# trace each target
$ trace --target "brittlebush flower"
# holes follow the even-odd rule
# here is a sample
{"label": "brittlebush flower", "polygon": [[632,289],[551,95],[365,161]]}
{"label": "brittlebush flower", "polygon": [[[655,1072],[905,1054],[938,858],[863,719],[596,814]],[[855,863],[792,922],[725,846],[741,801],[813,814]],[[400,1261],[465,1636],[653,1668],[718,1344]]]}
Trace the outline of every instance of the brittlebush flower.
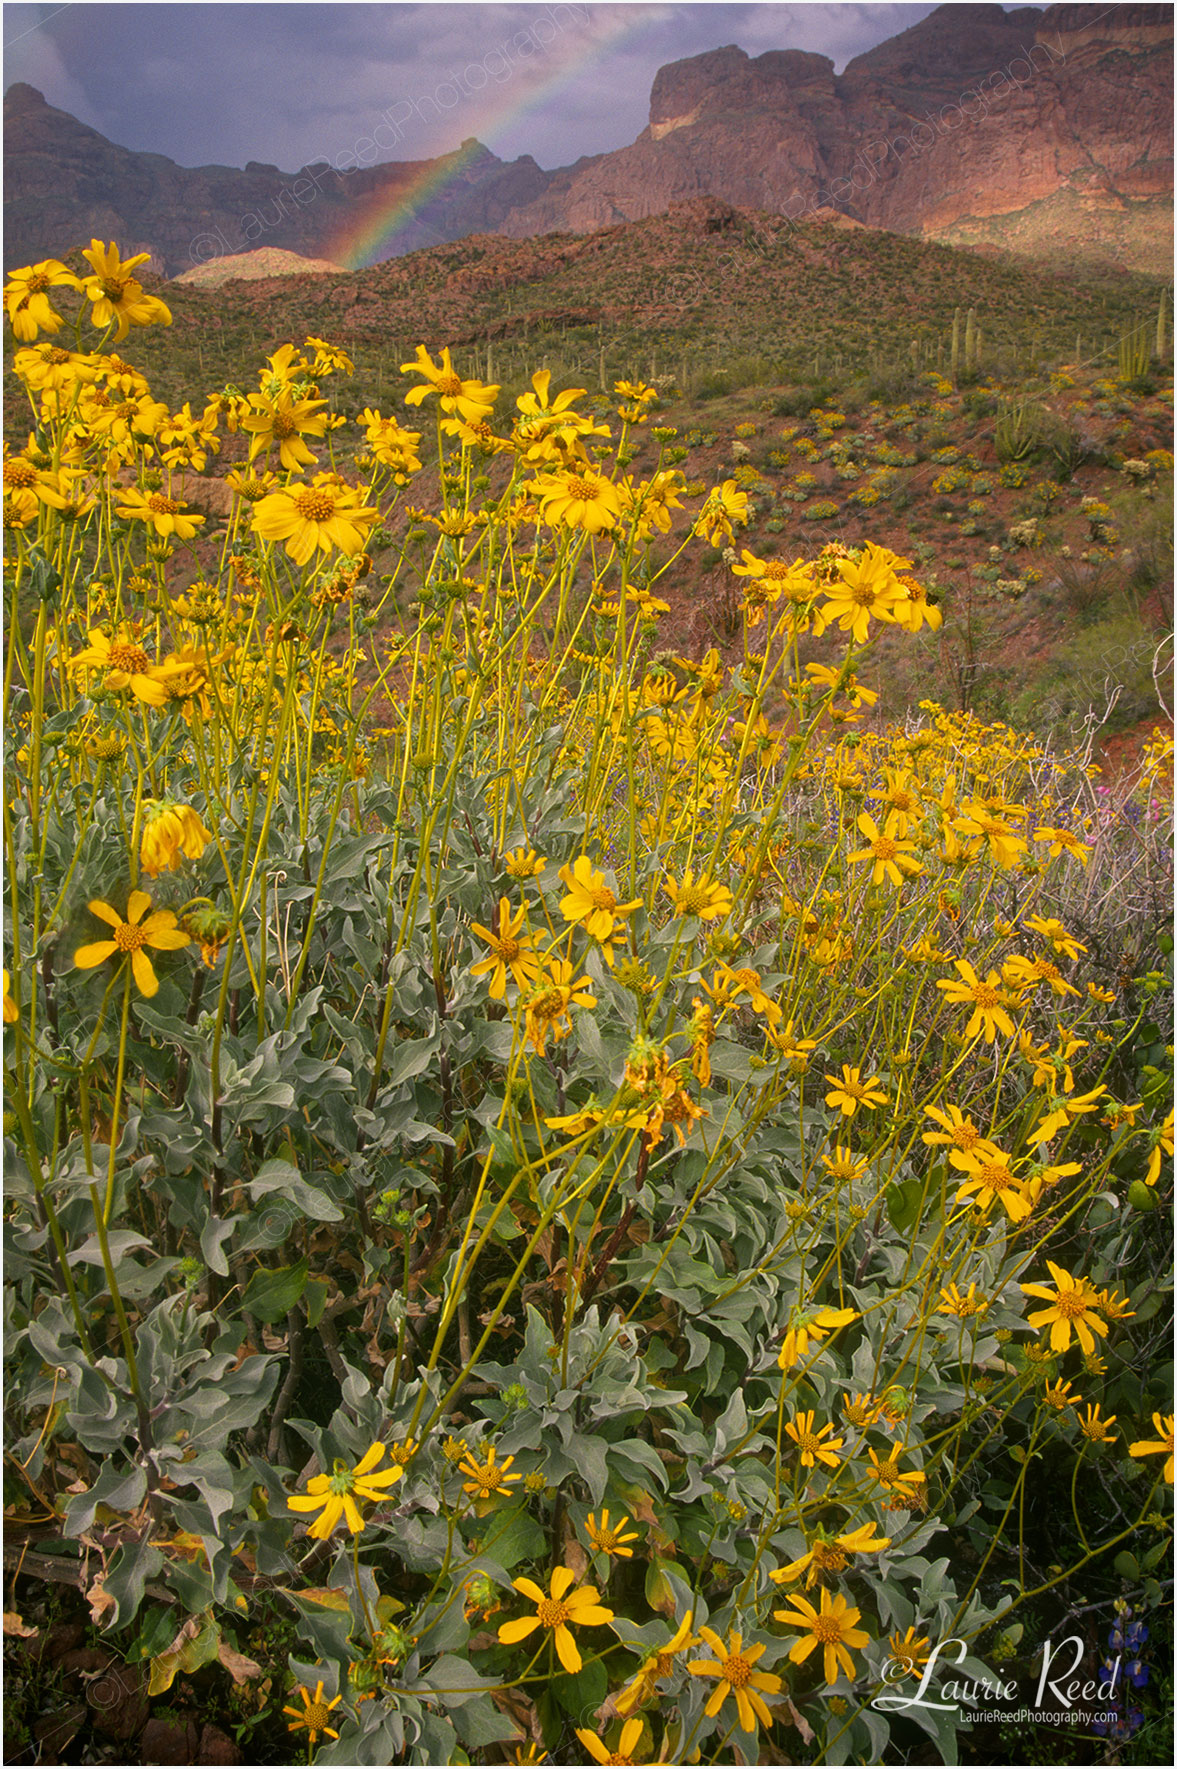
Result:
{"label": "brittlebush flower", "polygon": [[909,1627],[902,1636],[896,1630],[888,1637],[888,1645],[893,1663],[899,1676],[916,1676],[930,1656],[930,1639],[919,1635],[914,1627]]}
{"label": "brittlebush flower", "polygon": [[1015,1028],[1008,1012],[1009,1000],[1000,987],[1002,979],[999,972],[991,969],[983,982],[967,959],[956,959],[954,963],[961,979],[939,979],[936,986],[950,1003],[972,1006],[973,1010],[964,1035],[971,1038],[983,1033],[985,1040],[992,1043],[1000,1032],[1011,1039],[1015,1034]]}
{"label": "brittlebush flower", "polygon": [[693,1612],[688,1612],[667,1643],[644,1659],[634,1679],[615,1699],[614,1704],[618,1713],[624,1716],[640,1704],[656,1696],[658,1682],[672,1674],[676,1655],[694,1644],[692,1632]]}
{"label": "brittlebush flower", "polygon": [[8,1024],[16,1022],[19,1018],[19,1011],[16,1003],[10,992],[10,985],[11,981],[9,972],[5,968],[2,973],[3,981],[3,1023]]}
{"label": "brittlebush flower", "polygon": [[454,369],[449,348],[442,349],[440,366],[423,345],[417,345],[415,362],[399,365],[402,374],[417,373],[424,377],[423,383],[410,389],[405,395],[406,405],[419,405],[432,394],[438,394],[441,410],[459,414],[472,424],[480,423],[489,417],[500,389],[498,385],[484,384],[475,379],[463,380]]}
{"label": "brittlebush flower", "polygon": [[339,1732],[329,1724],[332,1711],[342,1700],[342,1694],[337,1694],[329,1703],[323,1700],[324,1684],[320,1679],[317,1683],[313,1697],[305,1685],[298,1685],[295,1693],[302,1698],[303,1708],[284,1706],[283,1713],[291,1717],[287,1728],[293,1732],[305,1727],[309,1736],[309,1742],[312,1747],[316,1744],[320,1733],[337,1740]]}
{"label": "brittlebush flower", "polygon": [[618,488],[608,479],[590,467],[578,466],[540,477],[534,487],[543,519],[552,525],[581,529],[591,535],[614,528],[621,515],[621,498]]}
{"label": "brittlebush flower", "polygon": [[93,304],[90,317],[95,327],[104,329],[112,320],[117,321],[116,342],[121,342],[131,327],[173,323],[170,311],[160,298],[145,294],[140,283],[129,273],[140,265],[150,261],[150,253],[139,253],[122,262],[117,246],[113,242],[107,247],[96,237],[81,255],[91,264],[94,274],[84,279],[84,291]]}
{"label": "brittlebush flower", "polygon": [[867,543],[858,559],[838,559],[837,566],[841,582],[830,585],[827,590],[828,599],[819,612],[827,625],[834,621],[859,644],[868,640],[871,617],[894,623],[897,608],[909,600],[896,575],[898,570],[910,568],[911,561],[898,557],[885,548]]}
{"label": "brittlebush flower", "polygon": [[996,1156],[999,1152],[995,1143],[982,1135],[970,1118],[966,1118],[958,1106],[950,1104],[945,1112],[934,1106],[925,1106],[925,1113],[942,1126],[942,1130],[924,1133],[920,1139],[929,1146],[944,1145],[948,1147],[950,1164],[959,1170],[967,1171],[967,1157],[974,1153]]}
{"label": "brittlebush flower", "polygon": [[673,904],[675,917],[694,916],[706,921],[723,919],[732,911],[733,899],[731,891],[708,876],[701,876],[697,881],[689,867],[678,884],[671,877],[666,880],[665,889]]}
{"label": "brittlebush flower", "polygon": [[509,1455],[502,1463],[496,1463],[496,1447],[492,1444],[487,1447],[485,1462],[479,1463],[472,1454],[468,1456],[460,1463],[460,1471],[472,1477],[464,1484],[464,1490],[477,1500],[484,1501],[496,1494],[509,1495],[511,1486],[522,1478],[519,1474],[509,1472],[515,1458]]}
{"label": "brittlebush flower", "polygon": [[848,1648],[869,1645],[869,1635],[854,1625],[861,1619],[861,1611],[839,1594],[833,1595],[823,1586],[818,1608],[798,1593],[789,1597],[794,1609],[773,1611],[774,1619],[787,1626],[804,1630],[803,1637],[794,1644],[788,1655],[791,1662],[801,1664],[821,1645],[823,1651],[823,1668],[826,1684],[834,1684],[841,1669],[851,1681],[856,1675],[854,1661]]}
{"label": "brittlebush flower", "polygon": [[800,1412],[785,1424],[785,1432],[799,1448],[801,1466],[812,1469],[820,1463],[829,1468],[837,1468],[841,1459],[837,1453],[845,1441],[840,1437],[829,1437],[834,1428],[830,1422],[815,1432],[814,1424],[815,1413],[811,1410]]}
{"label": "brittlebush flower", "polygon": [[508,898],[501,897],[498,908],[498,928],[497,933],[477,923],[471,923],[472,931],[491,948],[491,956],[480,960],[471,967],[471,975],[477,977],[490,974],[489,994],[492,1000],[502,1000],[505,995],[508,970],[521,990],[535,985],[540,969],[540,957],[534,948],[531,933],[523,927],[526,916],[526,907],[522,905],[513,914]]}
{"label": "brittlebush flower", "polygon": [[140,850],[140,866],[153,879],[163,871],[176,869],[184,858],[198,860],[213,836],[191,806],[165,802],[145,805]]}
{"label": "brittlebush flower", "polygon": [[282,541],[290,557],[299,565],[306,565],[317,551],[338,550],[350,556],[364,553],[368,531],[379,515],[378,508],[362,503],[363,493],[330,473],[319,473],[310,485],[286,488],[269,494],[255,505],[251,527],[266,542]]}
{"label": "brittlebush flower", "polygon": [[91,900],[88,906],[91,912],[113,928],[113,937],[81,946],[74,951],[74,964],[80,968],[93,968],[113,956],[130,957],[133,978],[141,994],[150,998],[158,992],[159,983],[145,947],[160,950],[178,950],[190,944],[190,936],[178,927],[176,915],[169,908],[151,912],[151,900],[143,891],[133,890],[129,895],[125,920],[110,904],[100,900]]}
{"label": "brittlebush flower", "polygon": [[607,963],[613,965],[612,943],[619,933],[621,921],[640,906],[641,898],[619,904],[603,873],[594,869],[588,857],[582,855],[570,867],[566,865],[559,872],[560,881],[566,885],[568,893],[561,901],[560,907],[564,920],[583,926],[590,936],[600,944]]}
{"label": "brittlebush flower", "polygon": [[841,1573],[846,1569],[851,1555],[858,1553],[877,1553],[890,1546],[891,1538],[875,1535],[876,1525],[872,1522],[830,1539],[820,1533],[808,1551],[796,1560],[770,1573],[770,1579],[777,1584],[791,1582],[805,1572],[807,1589],[827,1576]]}
{"label": "brittlebush flower", "polygon": [[1100,1404],[1087,1404],[1086,1413],[1077,1419],[1082,1436],[1095,1443],[1110,1443],[1115,1441],[1118,1434],[1110,1428],[1116,1422],[1116,1415],[1102,1417]]}
{"label": "brittlebush flower", "polygon": [[633,1550],[627,1544],[639,1539],[638,1531],[626,1531],[625,1526],[630,1520],[628,1516],[623,1516],[612,1526],[609,1521],[609,1512],[607,1508],[602,1510],[599,1520],[593,1512],[589,1512],[585,1525],[585,1532],[594,1549],[611,1557],[633,1558]]}
{"label": "brittlebush flower", "polygon": [[870,1077],[864,1082],[859,1067],[843,1064],[841,1079],[827,1073],[824,1078],[831,1083],[831,1090],[825,1097],[825,1103],[831,1107],[838,1107],[846,1117],[853,1116],[860,1107],[872,1110],[888,1103],[888,1095],[882,1090],[878,1077]]}
{"label": "brittlebush flower", "polygon": [[879,885],[885,877],[895,888],[902,888],[905,874],[912,876],[922,873],[923,866],[912,857],[917,845],[913,842],[901,839],[904,820],[897,811],[888,813],[882,832],[868,812],[860,813],[857,820],[858,830],[866,837],[868,846],[846,856],[851,863],[873,861],[870,884]]}
{"label": "brittlebush flower", "polygon": [[340,1461],[331,1475],[320,1474],[308,1480],[307,1495],[297,1495],[287,1500],[288,1509],[300,1513],[320,1511],[321,1515],[308,1528],[308,1536],[321,1540],[329,1538],[341,1520],[345,1520],[352,1533],[358,1535],[365,1528],[365,1521],[356,1500],[381,1503],[388,1497],[388,1489],[403,1477],[404,1467],[396,1463],[380,1472],[375,1472],[384,1456],[386,1446],[380,1441],[373,1443],[353,1469],[349,1469]]}
{"label": "brittlebush flower", "polygon": [[147,653],[130,632],[124,627],[111,639],[98,628],[89,630],[89,646],[70,659],[71,668],[95,668],[104,671],[104,686],[113,690],[129,688],[134,696],[145,704],[157,707],[164,705],[168,698],[165,682],[166,672],[158,665],[152,665]]}
{"label": "brittlebush flower", "polygon": [[1050,1305],[1027,1316],[1028,1324],[1036,1329],[1050,1324],[1050,1347],[1054,1352],[1066,1351],[1071,1345],[1072,1328],[1082,1349],[1089,1354],[1095,1351],[1095,1334],[1106,1338],[1108,1328],[1099,1311],[1099,1296],[1086,1279],[1076,1278],[1062,1267],[1048,1260],[1048,1268],[1056,1286],[1053,1291],[1044,1285],[1023,1283],[1019,1286],[1025,1294],[1045,1301]]}
{"label": "brittlebush flower", "polygon": [[540,1627],[552,1631],[556,1652],[563,1667],[569,1673],[579,1672],[584,1662],[570,1630],[572,1626],[603,1625],[613,1620],[613,1611],[598,1605],[598,1593],[594,1587],[585,1586],[572,1590],[576,1576],[570,1568],[560,1565],[552,1572],[550,1596],[533,1581],[524,1577],[513,1581],[513,1588],[536,1605],[536,1613],[502,1624],[497,1632],[500,1643],[509,1645],[524,1640]]}
{"label": "brittlebush flower", "polygon": [[758,1691],[776,1694],[782,1689],[782,1679],[775,1674],[757,1672],[752,1668],[767,1648],[763,1643],[744,1649],[741,1632],[731,1631],[727,1647],[713,1630],[705,1626],[700,1629],[701,1638],[717,1655],[714,1660],[689,1661],[688,1670],[693,1675],[719,1678],[718,1686],[708,1699],[704,1711],[709,1718],[718,1713],[728,1695],[734,1696],[740,1725],[745,1732],[754,1732],[757,1720],[764,1726],[772,1726],[773,1716]]}
{"label": "brittlebush flower", "polygon": [[23,343],[31,342],[41,331],[53,336],[62,326],[65,320],[52,308],[47,291],[53,287],[68,287],[80,292],[83,284],[57,259],[46,259],[34,265],[13,271],[5,284],[3,292],[4,304],[16,338]]}
{"label": "brittlebush flower", "polygon": [[291,473],[316,464],[317,458],[304,443],[303,436],[322,438],[326,425],[326,402],[321,400],[295,399],[291,391],[282,389],[274,398],[260,392],[249,395],[252,412],[239,420],[239,428],[251,434],[249,457],[251,463],[263,450],[267,453],[277,443],[282,471]]}
{"label": "brittlebush flower", "polygon": [[828,1334],[860,1318],[855,1310],[824,1307],[800,1307],[794,1310],[778,1356],[778,1366],[786,1372],[804,1357],[811,1343],[819,1345]]}
{"label": "brittlebush flower", "polygon": [[1152,1415],[1152,1422],[1158,1438],[1151,1440],[1138,1440],[1129,1446],[1129,1457],[1138,1458],[1154,1454],[1166,1454],[1167,1460],[1163,1471],[1165,1481],[1173,1485],[1174,1473],[1174,1415],[1162,1416],[1159,1412]]}
{"label": "brittlebush flower", "polygon": [[626,1721],[622,1727],[615,1751],[611,1751],[597,1733],[585,1728],[576,1728],[577,1736],[595,1762],[602,1765],[635,1765],[637,1760],[631,1754],[639,1742],[643,1728],[643,1722],[639,1717]]}

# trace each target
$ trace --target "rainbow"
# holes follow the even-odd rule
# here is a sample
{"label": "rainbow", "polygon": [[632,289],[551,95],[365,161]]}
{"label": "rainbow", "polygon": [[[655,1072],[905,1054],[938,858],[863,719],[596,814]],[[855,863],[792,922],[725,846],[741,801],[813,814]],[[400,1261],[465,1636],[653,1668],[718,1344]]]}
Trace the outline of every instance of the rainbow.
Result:
{"label": "rainbow", "polygon": [[[492,135],[536,110],[625,39],[649,24],[647,7],[619,4],[593,8],[555,4],[536,9],[536,23],[463,69],[467,80],[475,67],[481,68],[490,82],[492,56],[511,69],[508,77],[479,91],[477,113],[469,117],[479,135]],[[358,269],[397,255],[403,233],[430,201],[460,179],[482,150],[477,139],[468,138],[457,152],[438,159],[403,166],[408,178],[391,189],[376,190],[356,203],[355,212],[325,248],[324,256],[349,269]],[[510,61],[509,47],[525,34],[555,64],[547,77],[529,84],[522,96],[512,89],[520,84],[520,68],[535,65],[531,60]],[[402,127],[414,113],[423,120],[418,104],[431,101],[436,110],[440,101],[426,97],[415,104],[405,99],[383,113],[384,127],[402,139]],[[558,15],[578,13],[595,27],[591,38],[571,33]],[[540,23],[547,23],[554,34],[547,41],[538,34]],[[460,95],[460,88],[445,80],[436,88],[439,94],[443,86]],[[454,107],[455,122],[464,115]],[[475,95],[467,93],[467,106]]]}

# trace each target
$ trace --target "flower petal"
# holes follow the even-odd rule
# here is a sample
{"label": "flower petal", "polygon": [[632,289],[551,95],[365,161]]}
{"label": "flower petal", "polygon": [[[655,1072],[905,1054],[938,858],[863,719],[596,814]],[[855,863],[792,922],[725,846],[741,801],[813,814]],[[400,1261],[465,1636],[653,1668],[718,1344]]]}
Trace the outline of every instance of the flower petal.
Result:
{"label": "flower petal", "polygon": [[74,953],[74,964],[80,968],[91,968],[101,963],[119,950],[114,941],[101,941],[79,947]]}
{"label": "flower petal", "polygon": [[156,974],[147,953],[141,949],[136,949],[131,953],[132,970],[135,982],[141,993],[146,997],[152,997],[158,992],[159,984]]}

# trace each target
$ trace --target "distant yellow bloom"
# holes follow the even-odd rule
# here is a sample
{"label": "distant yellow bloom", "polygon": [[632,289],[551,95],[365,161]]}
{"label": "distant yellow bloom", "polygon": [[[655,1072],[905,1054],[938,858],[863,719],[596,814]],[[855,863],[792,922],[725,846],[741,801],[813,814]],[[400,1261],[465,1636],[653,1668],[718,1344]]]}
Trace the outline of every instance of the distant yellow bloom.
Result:
{"label": "distant yellow bloom", "polygon": [[1015,1034],[1015,1028],[1008,1011],[1010,997],[1002,991],[1000,973],[992,969],[983,982],[968,959],[956,959],[954,963],[962,981],[951,979],[939,979],[936,985],[951,1003],[971,1006],[973,1011],[966,1028],[965,1036],[970,1038],[983,1034],[986,1041],[993,1042],[999,1033],[1012,1038]]}
{"label": "distant yellow bloom", "polygon": [[334,1739],[339,1739],[339,1732],[329,1724],[332,1711],[342,1700],[342,1694],[337,1694],[329,1703],[323,1700],[324,1684],[320,1679],[317,1683],[313,1697],[305,1685],[298,1685],[295,1693],[302,1697],[302,1709],[285,1705],[282,1712],[292,1717],[287,1728],[293,1732],[305,1727],[308,1733],[308,1742],[312,1747],[317,1743],[320,1733]]}
{"label": "distant yellow bloom", "polygon": [[934,1106],[924,1107],[925,1115],[930,1116],[944,1128],[940,1131],[923,1133],[921,1140],[929,1146],[948,1145],[951,1166],[968,1171],[964,1158],[975,1151],[984,1154],[997,1154],[997,1145],[981,1134],[970,1118],[965,1117],[958,1105],[950,1104],[945,1112]]}
{"label": "distant yellow bloom", "polygon": [[832,1178],[840,1183],[850,1183],[860,1178],[868,1170],[869,1162],[866,1157],[856,1155],[847,1147],[836,1143],[832,1156],[824,1153],[821,1157],[822,1163]]}
{"label": "distant yellow bloom", "polygon": [[1035,1328],[1051,1326],[1050,1345],[1053,1351],[1065,1351],[1069,1348],[1073,1329],[1083,1350],[1089,1353],[1095,1352],[1095,1334],[1106,1338],[1108,1327],[1098,1311],[1098,1295],[1086,1279],[1078,1278],[1048,1259],[1047,1264],[1055,1285],[1054,1290],[1040,1284],[1021,1284],[1020,1288],[1026,1295],[1043,1299],[1049,1306],[1027,1316],[1028,1324]]}
{"label": "distant yellow bloom", "polygon": [[845,1441],[842,1437],[830,1437],[834,1427],[829,1422],[818,1430],[814,1429],[815,1412],[811,1410],[797,1413],[792,1420],[785,1422],[785,1433],[793,1440],[800,1452],[800,1462],[803,1467],[814,1468],[820,1463],[829,1468],[837,1468],[840,1461],[838,1453]]}
{"label": "distant yellow bloom", "polygon": [[909,1627],[901,1636],[897,1630],[888,1637],[888,1645],[892,1661],[902,1676],[917,1676],[930,1657],[930,1638],[919,1635],[914,1627]]}
{"label": "distant yellow bloom", "polygon": [[1009,869],[1015,865],[1020,855],[1026,851],[1027,844],[1007,820],[994,813],[981,801],[974,800],[951,824],[952,829],[967,836],[982,837],[987,841],[991,857],[1001,869]]}
{"label": "distant yellow bloom", "polygon": [[827,1073],[824,1078],[831,1083],[831,1090],[825,1097],[825,1103],[832,1108],[839,1108],[846,1117],[853,1116],[860,1107],[871,1110],[888,1103],[888,1095],[882,1090],[878,1077],[871,1077],[864,1081],[859,1067],[843,1064],[840,1078]]}
{"label": "distant yellow bloom", "polygon": [[977,1286],[975,1282],[969,1284],[967,1293],[962,1294],[953,1281],[939,1292],[941,1300],[936,1312],[963,1319],[985,1312],[989,1306],[988,1300],[983,1296],[977,1296]]}
{"label": "distant yellow bloom", "polygon": [[1033,839],[1037,842],[1048,842],[1050,845],[1048,850],[1050,857],[1057,858],[1065,851],[1080,861],[1083,866],[1087,865],[1091,850],[1072,833],[1049,825],[1035,830]]}
{"label": "distant yellow bloom", "polygon": [[174,535],[181,540],[192,540],[197,528],[205,522],[204,516],[188,510],[184,504],[158,491],[144,493],[136,488],[130,488],[118,494],[116,513],[124,519],[142,521],[163,539]]}
{"label": "distant yellow bloom", "polygon": [[528,845],[506,853],[504,863],[505,870],[510,877],[521,880],[537,876],[545,867],[547,860]]}
{"label": "distant yellow bloom", "polygon": [[1087,947],[1067,932],[1063,924],[1058,919],[1036,916],[1027,916],[1024,923],[1025,927],[1040,934],[1051,943],[1055,950],[1074,960],[1087,951]]}
{"label": "distant yellow bloom", "polygon": [[1071,1383],[1060,1379],[1046,1385],[1042,1397],[1042,1405],[1053,1411],[1061,1413],[1069,1406],[1076,1407],[1082,1403],[1082,1396],[1074,1393]]}
{"label": "distant yellow bloom", "polygon": [[627,1544],[639,1539],[638,1532],[624,1529],[630,1520],[628,1516],[621,1517],[615,1525],[610,1525],[608,1508],[601,1511],[599,1521],[593,1512],[589,1512],[585,1525],[586,1534],[594,1549],[611,1557],[633,1558],[633,1550]]}
{"label": "distant yellow bloom", "polygon": [[485,1461],[481,1463],[471,1454],[460,1463],[460,1471],[471,1477],[464,1485],[464,1490],[477,1500],[487,1500],[495,1494],[509,1494],[511,1485],[520,1481],[521,1475],[509,1472],[515,1458],[509,1455],[502,1463],[496,1463],[496,1447],[492,1444],[487,1447]]}
{"label": "distant yellow bloom", "polygon": [[366,1525],[356,1500],[380,1503],[389,1497],[388,1489],[403,1477],[404,1469],[400,1464],[394,1464],[380,1472],[375,1472],[385,1455],[385,1444],[375,1441],[352,1470],[337,1460],[333,1474],[313,1476],[309,1481],[306,1495],[297,1495],[287,1500],[288,1509],[298,1513],[321,1512],[320,1516],[308,1528],[308,1535],[320,1540],[328,1539],[342,1519],[353,1534],[360,1534]]}
{"label": "distant yellow bloom", "polygon": [[746,526],[748,519],[748,494],[737,489],[733,479],[728,479],[710,492],[707,501],[696,520],[695,533],[705,537],[713,547],[723,540],[730,542],[734,539],[734,525]]}
{"label": "distant yellow bloom", "polygon": [[1151,1440],[1138,1440],[1129,1446],[1129,1455],[1136,1459],[1153,1454],[1165,1454],[1167,1459],[1163,1472],[1165,1481],[1172,1485],[1174,1478],[1174,1415],[1164,1416],[1159,1413],[1152,1414],[1152,1422],[1158,1438]]}
{"label": "distant yellow bloom", "polygon": [[508,970],[521,990],[533,986],[539,975],[541,956],[535,951],[531,932],[524,929],[526,906],[522,904],[513,914],[508,898],[501,897],[498,908],[498,931],[494,932],[478,923],[471,923],[472,931],[491,948],[491,956],[471,965],[471,976],[491,975],[489,993],[492,1000],[502,1000],[505,995]]}
{"label": "distant yellow bloom", "polygon": [[833,1595],[823,1586],[819,1609],[798,1593],[789,1597],[794,1610],[773,1611],[774,1619],[789,1627],[804,1630],[803,1637],[789,1650],[790,1662],[803,1663],[820,1644],[822,1649],[824,1675],[827,1684],[833,1684],[842,1670],[851,1681],[857,1673],[849,1648],[869,1645],[869,1635],[857,1626],[862,1612],[839,1594]]}
{"label": "distant yellow bloom", "polygon": [[926,1476],[918,1470],[901,1470],[897,1452],[880,1459],[873,1448],[868,1448],[868,1455],[872,1465],[872,1473],[877,1483],[902,1506],[905,1501],[918,1500],[926,1483]]}
{"label": "distant yellow bloom", "polygon": [[101,329],[117,320],[116,342],[121,342],[131,327],[173,323],[170,311],[160,298],[145,294],[141,284],[129,273],[140,265],[150,261],[150,253],[139,253],[123,262],[114,242],[104,247],[100,240],[92,239],[90,248],[83,250],[82,256],[91,264],[94,274],[84,279],[84,291],[93,304],[90,317],[93,324]]}
{"label": "distant yellow bloom", "polygon": [[709,1718],[717,1714],[728,1696],[734,1696],[740,1727],[747,1732],[754,1732],[757,1721],[764,1726],[771,1726],[774,1718],[759,1692],[774,1694],[782,1690],[782,1679],[775,1674],[758,1672],[753,1668],[766,1649],[764,1643],[744,1648],[742,1633],[732,1630],[727,1646],[711,1628],[700,1627],[700,1637],[716,1655],[715,1659],[690,1661],[687,1668],[693,1676],[718,1678],[718,1685],[706,1702],[705,1713]]}
{"label": "distant yellow bloom", "polygon": [[113,956],[130,956],[132,972],[137,987],[144,996],[151,997],[158,992],[159,983],[145,947],[160,950],[179,950],[191,943],[189,936],[178,927],[176,915],[169,908],[151,912],[151,900],[143,891],[133,890],[129,894],[125,920],[112,906],[101,900],[91,900],[88,906],[91,912],[113,929],[113,937],[81,946],[74,951],[74,963],[79,968],[93,968]]}
{"label": "distant yellow bloom", "polygon": [[723,919],[732,911],[733,899],[731,891],[708,876],[700,876],[696,881],[692,869],[687,868],[678,884],[671,877],[666,880],[665,889],[673,904],[675,917],[693,916],[706,921]]}
{"label": "distant yellow bloom", "polygon": [[968,1177],[957,1194],[958,1202],[970,1200],[983,1212],[987,1212],[994,1201],[999,1201],[1013,1223],[1023,1222],[1031,1213],[1031,1201],[1026,1195],[1023,1183],[1013,1172],[1009,1156],[999,1151],[991,1152],[974,1151],[962,1158],[961,1167]]}
{"label": "distant yellow bloom", "polygon": [[576,1576],[570,1568],[560,1565],[551,1574],[550,1595],[528,1577],[513,1580],[514,1589],[536,1605],[536,1613],[502,1624],[497,1631],[500,1643],[510,1645],[529,1637],[538,1627],[552,1631],[557,1655],[564,1669],[571,1674],[581,1671],[583,1659],[571,1632],[573,1626],[604,1625],[613,1620],[613,1612],[599,1605],[597,1589],[588,1585],[572,1590]]}

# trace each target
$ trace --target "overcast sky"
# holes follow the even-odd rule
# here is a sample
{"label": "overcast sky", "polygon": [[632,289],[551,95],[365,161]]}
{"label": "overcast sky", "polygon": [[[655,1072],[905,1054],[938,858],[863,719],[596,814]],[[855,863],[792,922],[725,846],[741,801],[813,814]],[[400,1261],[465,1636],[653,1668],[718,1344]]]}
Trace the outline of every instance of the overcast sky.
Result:
{"label": "overcast sky", "polygon": [[287,4],[57,4],[13,4],[4,6],[5,86],[21,79],[119,145],[166,154],[183,165],[273,163],[286,170],[347,152],[391,111],[397,127],[375,138],[390,148],[380,158],[428,159],[474,135],[505,159],[529,152],[546,168],[630,143],[647,123],[650,82],[661,64],[733,42],[754,55],[769,49],[800,48],[828,54],[838,66],[933,11],[928,4],[574,4]]}

